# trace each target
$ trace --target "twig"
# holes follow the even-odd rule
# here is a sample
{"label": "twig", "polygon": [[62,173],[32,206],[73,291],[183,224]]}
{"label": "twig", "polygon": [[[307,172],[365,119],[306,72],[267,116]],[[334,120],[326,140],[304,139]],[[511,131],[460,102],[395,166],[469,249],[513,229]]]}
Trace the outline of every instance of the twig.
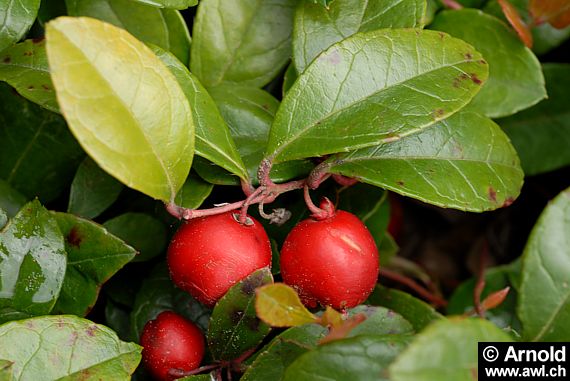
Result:
{"label": "twig", "polygon": [[380,276],[386,278],[404,285],[408,287],[414,291],[419,295],[433,304],[437,307],[444,307],[447,305],[447,301],[437,295],[433,294],[428,290],[420,285],[412,279],[398,273],[382,268],[380,271]]}
{"label": "twig", "polygon": [[481,304],[481,296],[483,291],[485,287],[485,271],[488,259],[489,254],[489,250],[487,241],[484,241],[480,256],[479,257],[479,266],[477,278],[477,282],[474,288],[474,305],[475,311],[480,317],[484,318],[485,311]]}

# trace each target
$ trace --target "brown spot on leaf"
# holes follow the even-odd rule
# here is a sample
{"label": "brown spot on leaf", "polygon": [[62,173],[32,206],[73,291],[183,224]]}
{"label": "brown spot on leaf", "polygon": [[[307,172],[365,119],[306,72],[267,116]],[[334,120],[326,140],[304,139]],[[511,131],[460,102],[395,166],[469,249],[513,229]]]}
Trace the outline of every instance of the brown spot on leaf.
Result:
{"label": "brown spot on leaf", "polygon": [[48,91],[52,90],[50,87],[44,84],[41,85],[41,86],[44,90]]}
{"label": "brown spot on leaf", "polygon": [[22,55],[26,56],[30,56],[34,55],[34,52],[32,51],[27,51]]}
{"label": "brown spot on leaf", "polygon": [[79,248],[81,244],[83,239],[77,228],[78,227],[73,227],[68,234],[66,238],[67,242],[71,245]]}
{"label": "brown spot on leaf", "polygon": [[3,58],[2,62],[6,64],[9,64],[11,61],[11,57],[9,56],[7,56]]}
{"label": "brown spot on leaf", "polygon": [[493,187],[489,187],[488,190],[488,197],[490,201],[495,202],[497,201],[497,194],[494,188]]}
{"label": "brown spot on leaf", "polygon": [[236,325],[240,322],[244,314],[244,311],[242,310],[235,310],[230,313],[230,319],[233,324]]}
{"label": "brown spot on leaf", "polygon": [[246,326],[252,331],[257,332],[259,329],[260,324],[260,320],[254,317],[247,317],[245,321]]}
{"label": "brown spot on leaf", "polygon": [[445,33],[441,32],[438,33],[438,34],[441,40],[442,38],[442,41],[445,37],[446,36]]}
{"label": "brown spot on leaf", "polygon": [[262,108],[266,110],[269,110],[269,105],[267,104],[262,104]]}
{"label": "brown spot on leaf", "polygon": [[456,88],[462,87],[461,86],[461,82],[465,80],[471,78],[465,73],[463,73],[458,76],[459,77],[454,78],[452,85]]}
{"label": "brown spot on leaf", "polygon": [[32,85],[30,85],[26,88],[29,90],[33,90],[36,88]]}
{"label": "brown spot on leaf", "polygon": [[482,59],[478,61],[480,64],[485,65],[488,63],[483,59]]}
{"label": "brown spot on leaf", "polygon": [[514,198],[510,197],[508,197],[504,202],[502,206],[503,207],[507,207],[511,205],[514,201]]}
{"label": "brown spot on leaf", "polygon": [[478,85],[481,85],[482,83],[482,82],[475,73],[471,73],[470,77],[473,82]]}
{"label": "brown spot on leaf", "polygon": [[91,337],[93,337],[98,329],[96,325],[91,325],[87,328],[86,333],[87,335]]}
{"label": "brown spot on leaf", "polygon": [[468,52],[464,54],[464,56],[466,60],[471,60],[473,57],[472,53]]}
{"label": "brown spot on leaf", "polygon": [[247,279],[244,280],[241,286],[241,292],[246,295],[250,297],[254,297],[255,289],[263,284],[263,272],[259,272],[254,275],[252,275]]}
{"label": "brown spot on leaf", "polygon": [[41,37],[32,39],[32,43],[37,44],[38,44],[44,41],[45,40],[45,36],[43,36]]}
{"label": "brown spot on leaf", "polygon": [[438,119],[444,116],[445,114],[445,110],[441,108],[440,108],[433,110],[433,117],[436,119]]}
{"label": "brown spot on leaf", "polygon": [[470,368],[470,370],[472,377],[473,380],[478,380],[478,373],[477,369],[473,368]]}
{"label": "brown spot on leaf", "polygon": [[400,180],[399,180],[395,183],[398,183],[396,184],[403,187],[405,185],[404,181]]}

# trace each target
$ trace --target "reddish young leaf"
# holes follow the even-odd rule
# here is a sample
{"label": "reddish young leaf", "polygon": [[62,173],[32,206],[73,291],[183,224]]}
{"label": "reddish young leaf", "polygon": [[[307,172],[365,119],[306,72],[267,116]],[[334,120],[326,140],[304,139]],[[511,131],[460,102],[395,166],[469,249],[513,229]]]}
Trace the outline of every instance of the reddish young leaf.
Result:
{"label": "reddish young leaf", "polygon": [[331,327],[329,333],[323,338],[319,341],[319,345],[342,339],[348,336],[348,335],[353,329],[367,319],[366,315],[362,314],[358,314],[349,318],[340,325]]}
{"label": "reddish young leaf", "polygon": [[504,14],[511,25],[514,29],[521,40],[527,47],[531,48],[533,44],[533,38],[529,27],[522,19],[516,8],[507,0],[498,0]]}
{"label": "reddish young leaf", "polygon": [[502,304],[506,298],[510,290],[510,287],[505,287],[504,289],[494,292],[489,295],[483,300],[481,305],[483,310],[485,311],[496,308]]}
{"label": "reddish young leaf", "polygon": [[529,7],[530,12],[533,17],[535,24],[538,25],[547,22],[558,29],[562,29],[569,25],[570,25],[570,2],[567,0],[530,0]]}

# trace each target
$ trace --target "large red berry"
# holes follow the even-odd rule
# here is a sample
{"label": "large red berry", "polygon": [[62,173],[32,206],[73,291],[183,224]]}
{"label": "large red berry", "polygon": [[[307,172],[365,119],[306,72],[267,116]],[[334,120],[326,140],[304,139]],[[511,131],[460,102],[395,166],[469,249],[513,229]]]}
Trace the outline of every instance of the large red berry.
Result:
{"label": "large red berry", "polygon": [[280,262],[283,281],[296,289],[305,304],[312,307],[316,306],[316,302],[338,309],[350,308],[362,303],[372,291],[377,281],[379,269],[378,251],[373,238],[363,223],[353,214],[340,210],[335,211],[330,204],[329,207],[333,212],[332,216],[321,220],[313,218],[306,219],[294,227],[287,237],[282,248]]}
{"label": "large red berry", "polygon": [[159,380],[172,380],[177,377],[169,374],[170,369],[185,371],[190,371],[198,367],[203,358],[205,349],[204,336],[198,327],[178,314],[170,311],[166,311],[159,314],[156,319],[150,321],[144,326],[141,337],[140,342],[143,347],[142,355],[143,361],[148,370]]}
{"label": "large red berry", "polygon": [[246,224],[240,224],[237,220],[239,213],[229,212],[222,214],[194,219],[182,225],[173,238],[168,249],[168,263],[172,280],[179,287],[207,306],[213,306],[229,289],[233,285],[257,270],[271,265],[271,247],[269,239],[263,227],[259,222],[248,216]]}

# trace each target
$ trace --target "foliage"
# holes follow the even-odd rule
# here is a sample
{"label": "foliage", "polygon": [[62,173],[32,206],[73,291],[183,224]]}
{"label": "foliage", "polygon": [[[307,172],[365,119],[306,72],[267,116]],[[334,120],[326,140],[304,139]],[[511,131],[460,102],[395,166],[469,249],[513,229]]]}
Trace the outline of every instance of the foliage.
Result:
{"label": "foliage", "polygon": [[[418,238],[393,233],[395,202],[405,200],[408,211],[448,209],[447,217],[486,212],[479,221],[500,221],[517,199],[528,197],[522,181],[533,184],[570,166],[570,64],[559,52],[568,48],[570,10],[566,1],[502,0],[423,1],[307,0],[6,0],[0,6],[0,380],[69,379],[148,379],[137,343],[144,325],[164,310],[174,310],[203,329],[208,345],[204,371],[181,379],[304,380],[477,380],[477,341],[570,341],[570,184],[565,176],[554,189],[543,190],[550,202],[524,214],[535,226],[511,254],[494,255],[495,267],[487,270],[484,240],[479,271],[437,277],[427,261],[413,261]],[[307,309],[293,288],[280,283],[279,254],[284,238],[297,222],[322,212],[310,199],[327,196],[337,206],[361,218],[379,247],[381,268],[378,286],[363,304],[342,312],[329,308]],[[245,223],[239,209],[255,205],[248,211],[265,226],[273,245],[273,268],[262,268],[239,281],[210,310],[171,283],[165,258],[170,238],[182,221],[230,210]],[[473,267],[465,256],[463,270]]]}

